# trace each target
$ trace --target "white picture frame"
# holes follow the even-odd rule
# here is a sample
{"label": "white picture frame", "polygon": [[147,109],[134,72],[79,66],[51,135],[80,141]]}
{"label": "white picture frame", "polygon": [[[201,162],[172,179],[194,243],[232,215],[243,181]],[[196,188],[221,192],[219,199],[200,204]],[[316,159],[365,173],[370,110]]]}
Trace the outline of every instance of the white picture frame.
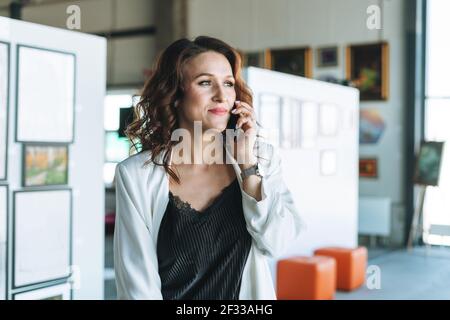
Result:
{"label": "white picture frame", "polygon": [[287,97],[283,99],[282,113],[281,118],[282,123],[281,128],[281,147],[288,149],[301,148],[301,133],[300,129],[301,113],[301,101],[294,98]]}
{"label": "white picture frame", "polygon": [[279,148],[280,143],[281,129],[280,131],[281,119],[281,109],[282,97],[272,94],[266,93],[262,93],[259,97],[259,109],[258,107],[259,115],[259,121],[263,128],[264,136],[268,136],[267,137],[270,143]]}
{"label": "white picture frame", "polygon": [[323,176],[332,176],[337,174],[338,167],[338,162],[336,150],[322,150],[320,153],[320,174]]}
{"label": "white picture frame", "polygon": [[339,115],[340,115],[338,106],[334,104],[326,103],[320,104],[319,118],[320,126],[319,124],[320,130],[320,135],[328,137],[333,137],[338,134],[340,118]]}
{"label": "white picture frame", "polygon": [[71,255],[71,245],[72,193],[71,189],[60,189],[56,190],[14,191],[13,202],[13,249],[12,255],[13,289],[35,284],[66,278],[70,275]]}
{"label": "white picture frame", "polygon": [[7,180],[7,161],[8,139],[8,125],[9,85],[9,48],[10,48],[8,43],[2,42],[0,40],[0,181]]}
{"label": "white picture frame", "polygon": [[71,300],[71,286],[67,283],[63,283],[65,284],[61,284],[42,288],[24,292],[18,293],[13,295],[13,300]]}
{"label": "white picture frame", "polygon": [[72,143],[74,138],[75,86],[76,58],[74,54],[52,50],[21,45],[17,47],[17,71],[16,104],[17,120],[16,129],[16,142],[49,142]]}
{"label": "white picture frame", "polygon": [[302,102],[301,117],[300,125],[301,135],[301,147],[306,149],[315,147],[317,143],[319,120],[319,107],[317,103],[313,102]]}
{"label": "white picture frame", "polygon": [[8,186],[4,185],[0,185],[0,300],[5,300],[7,293],[7,281],[6,283],[7,275],[7,244],[8,206]]}

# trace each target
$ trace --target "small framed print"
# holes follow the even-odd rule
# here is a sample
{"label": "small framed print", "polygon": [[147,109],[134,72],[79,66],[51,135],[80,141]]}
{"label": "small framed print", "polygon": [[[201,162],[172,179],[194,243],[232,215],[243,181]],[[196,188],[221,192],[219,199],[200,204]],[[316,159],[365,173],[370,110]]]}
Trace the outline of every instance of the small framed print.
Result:
{"label": "small framed print", "polygon": [[261,93],[259,96],[259,109],[258,107],[259,120],[263,128],[263,132],[268,136],[270,142],[275,146],[279,147],[280,143],[281,133],[280,127],[281,123],[281,109],[282,97],[274,94],[268,93]]}
{"label": "small framed print", "polygon": [[301,148],[312,148],[316,146],[319,132],[319,107],[317,103],[307,101],[302,103],[301,108],[300,130],[300,134]]}
{"label": "small framed print", "polygon": [[361,158],[359,161],[359,175],[360,177],[369,178],[377,178],[378,176],[378,162],[377,158]]}
{"label": "small framed print", "polygon": [[23,179],[22,184],[24,187],[39,186],[46,186],[67,185],[68,181],[68,145],[52,145],[30,144],[25,144],[23,147]]}
{"label": "small framed print", "polygon": [[281,147],[284,148],[292,149],[301,147],[301,132],[299,124],[301,120],[301,101],[295,98],[285,97],[283,100],[282,112],[281,122],[282,120],[281,131]]}
{"label": "small framed print", "polygon": [[334,67],[338,66],[338,48],[337,46],[334,46],[330,47],[326,47],[318,48],[317,51],[317,66],[320,67]]}
{"label": "small framed print", "polygon": [[418,157],[417,157],[414,175],[414,182],[417,184],[431,186],[438,186],[441,169],[442,158],[443,156],[444,142],[430,141],[423,141],[421,144]]}
{"label": "small framed print", "polygon": [[13,300],[71,300],[71,286],[67,283],[56,285],[28,291],[19,293],[13,295]]}
{"label": "small framed print", "polygon": [[272,70],[285,73],[299,76],[303,77],[312,78],[312,50],[306,46],[301,48],[270,49],[269,54],[268,60],[270,61],[270,65],[268,67]]}
{"label": "small framed print", "polygon": [[40,284],[52,281],[67,279],[70,275],[70,269],[72,258],[72,243],[71,239],[72,231],[72,189],[57,189],[53,190],[13,191],[13,198],[12,241],[12,289],[19,289],[27,286]]}
{"label": "small framed print", "polygon": [[16,99],[16,142],[41,142],[72,143],[74,138],[76,63],[76,58],[74,54],[48,49],[19,45],[17,45],[17,76]]}
{"label": "small framed print", "polygon": [[336,136],[338,133],[340,113],[337,105],[325,103],[320,105],[319,114],[320,112],[319,118],[320,126],[320,132],[322,136]]}
{"label": "small framed print", "polygon": [[337,154],[335,150],[324,150],[320,152],[320,172],[322,176],[331,176],[336,175],[337,171]]}
{"label": "small framed print", "polygon": [[251,52],[245,52],[241,53],[242,59],[242,66],[245,67],[253,67],[266,68],[270,68],[269,54],[269,50],[267,48],[266,50]]}

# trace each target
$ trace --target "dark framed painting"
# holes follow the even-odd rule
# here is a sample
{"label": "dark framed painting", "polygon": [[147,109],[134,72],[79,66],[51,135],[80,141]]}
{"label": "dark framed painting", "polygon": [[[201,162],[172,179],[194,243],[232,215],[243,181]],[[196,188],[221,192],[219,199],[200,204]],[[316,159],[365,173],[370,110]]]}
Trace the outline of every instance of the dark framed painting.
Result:
{"label": "dark framed painting", "polygon": [[444,146],[444,142],[430,141],[425,141],[421,143],[421,144],[418,156],[416,160],[416,163],[414,175],[414,182],[417,184],[429,186],[438,186],[442,160]]}
{"label": "dark framed painting", "polygon": [[23,168],[22,185],[25,187],[43,186],[68,185],[68,145],[59,145],[25,144],[23,147]]}
{"label": "dark framed painting", "polygon": [[338,66],[338,48],[337,46],[333,46],[331,47],[325,47],[317,48],[317,66],[320,67],[334,67]]}
{"label": "dark framed painting", "polygon": [[346,61],[347,65],[346,72],[347,78],[351,84],[360,90],[360,101],[379,100],[387,100],[389,93],[389,47],[388,43],[382,42],[382,43],[359,45],[352,45],[347,47],[346,56]]}
{"label": "dark framed painting", "polygon": [[254,67],[265,68],[269,68],[270,64],[270,61],[268,61],[269,54],[269,50],[267,48],[266,50],[251,52],[241,52],[242,62],[242,66],[245,67]]}
{"label": "dark framed painting", "polygon": [[271,49],[268,52],[268,59],[271,64],[267,67],[270,69],[276,71],[290,74],[310,78],[312,78],[312,52],[311,48],[307,47],[300,48]]}
{"label": "dark framed painting", "polygon": [[361,158],[359,161],[359,175],[360,177],[369,178],[378,178],[378,159],[376,158]]}

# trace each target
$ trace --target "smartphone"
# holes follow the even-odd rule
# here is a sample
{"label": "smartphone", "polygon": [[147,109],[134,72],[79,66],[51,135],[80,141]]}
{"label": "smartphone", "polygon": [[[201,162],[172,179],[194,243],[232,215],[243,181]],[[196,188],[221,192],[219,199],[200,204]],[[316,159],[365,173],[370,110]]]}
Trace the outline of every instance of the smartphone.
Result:
{"label": "smartphone", "polygon": [[[227,127],[225,128],[230,129],[232,129],[234,134],[235,132],[236,134],[236,128],[237,121],[239,117],[239,116],[232,113],[230,113],[230,117],[228,121]],[[232,139],[235,141],[236,141],[236,136]],[[233,108],[234,110],[234,107]]]}

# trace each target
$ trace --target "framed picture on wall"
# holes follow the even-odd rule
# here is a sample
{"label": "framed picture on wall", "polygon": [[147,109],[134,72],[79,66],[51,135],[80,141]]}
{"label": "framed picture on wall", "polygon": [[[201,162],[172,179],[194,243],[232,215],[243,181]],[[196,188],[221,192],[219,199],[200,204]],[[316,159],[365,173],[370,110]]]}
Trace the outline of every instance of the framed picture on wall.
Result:
{"label": "framed picture on wall", "polygon": [[270,61],[270,65],[268,67],[272,70],[295,75],[310,78],[312,78],[312,50],[306,46],[301,48],[272,49],[268,52],[268,61]]}
{"label": "framed picture on wall", "polygon": [[373,100],[387,100],[389,92],[389,47],[388,43],[382,42],[382,43],[359,45],[352,45],[347,47],[347,54],[346,58],[347,68],[346,67],[347,78],[352,84],[360,90],[360,100],[364,101]]}
{"label": "framed picture on wall", "polygon": [[12,255],[13,289],[54,280],[64,280],[70,275],[71,256],[72,204],[72,189],[53,190],[14,191],[13,198],[13,248]]}
{"label": "framed picture on wall", "polygon": [[270,62],[268,59],[270,55],[269,56],[269,52],[266,48],[266,50],[251,52],[243,52],[241,53],[242,61],[242,66],[245,67],[250,67],[269,68],[270,66]]}
{"label": "framed picture on wall", "polygon": [[263,134],[266,135],[269,140],[273,145],[278,146],[280,145],[280,135],[281,113],[281,109],[282,97],[280,96],[268,93],[261,93],[259,96],[259,100],[258,117],[262,127]]}
{"label": "framed picture on wall", "polygon": [[0,185],[0,300],[5,300],[6,298],[7,285],[6,282],[7,258],[7,236],[8,214],[8,186],[4,185]]}
{"label": "framed picture on wall", "polygon": [[415,170],[414,175],[414,182],[417,184],[431,186],[438,186],[442,160],[444,146],[444,142],[429,141],[425,141],[421,143],[421,144],[418,156],[416,162]]}
{"label": "framed picture on wall", "polygon": [[359,114],[360,118],[359,136],[359,140],[360,144],[374,144],[378,143],[383,134],[386,129],[386,124],[383,118],[379,109],[371,108],[361,109]]}
{"label": "framed picture on wall", "polygon": [[378,159],[376,158],[361,158],[359,161],[359,175],[360,177],[369,178],[377,178],[378,176]]}
{"label": "framed picture on wall", "polygon": [[8,139],[8,119],[9,89],[9,44],[4,42],[0,42],[0,180],[7,180],[7,161]]}
{"label": "framed picture on wall", "polygon": [[25,144],[23,147],[23,175],[22,184],[24,187],[39,186],[62,185],[67,185],[68,181],[68,145],[47,145]]}
{"label": "framed picture on wall", "polygon": [[72,143],[74,138],[75,82],[76,58],[74,54],[46,49],[19,45],[17,49],[17,67],[16,110],[17,114],[16,137],[16,142],[45,142]]}
{"label": "framed picture on wall", "polygon": [[325,103],[320,105],[319,110],[319,122],[320,134],[323,136],[336,136],[338,133],[340,113],[338,109],[338,106],[334,104]]}
{"label": "framed picture on wall", "polygon": [[71,289],[70,284],[66,283],[62,283],[64,284],[55,285],[34,290],[18,293],[13,295],[13,300],[71,300]]}
{"label": "framed picture on wall", "polygon": [[316,146],[319,131],[319,105],[314,102],[307,102],[302,102],[301,109],[300,132],[301,148],[312,148]]}
{"label": "framed picture on wall", "polygon": [[336,150],[322,150],[320,153],[320,172],[322,176],[329,176],[336,175],[337,171],[337,154]]}
{"label": "framed picture on wall", "polygon": [[281,111],[282,116],[281,131],[281,147],[290,149],[295,148],[301,148],[301,135],[300,128],[299,124],[301,120],[301,101],[297,99],[289,97],[285,97],[283,100],[283,103]]}
{"label": "framed picture on wall", "polygon": [[337,45],[332,47],[327,47],[317,48],[317,66],[320,67],[334,67],[338,66],[338,49]]}

